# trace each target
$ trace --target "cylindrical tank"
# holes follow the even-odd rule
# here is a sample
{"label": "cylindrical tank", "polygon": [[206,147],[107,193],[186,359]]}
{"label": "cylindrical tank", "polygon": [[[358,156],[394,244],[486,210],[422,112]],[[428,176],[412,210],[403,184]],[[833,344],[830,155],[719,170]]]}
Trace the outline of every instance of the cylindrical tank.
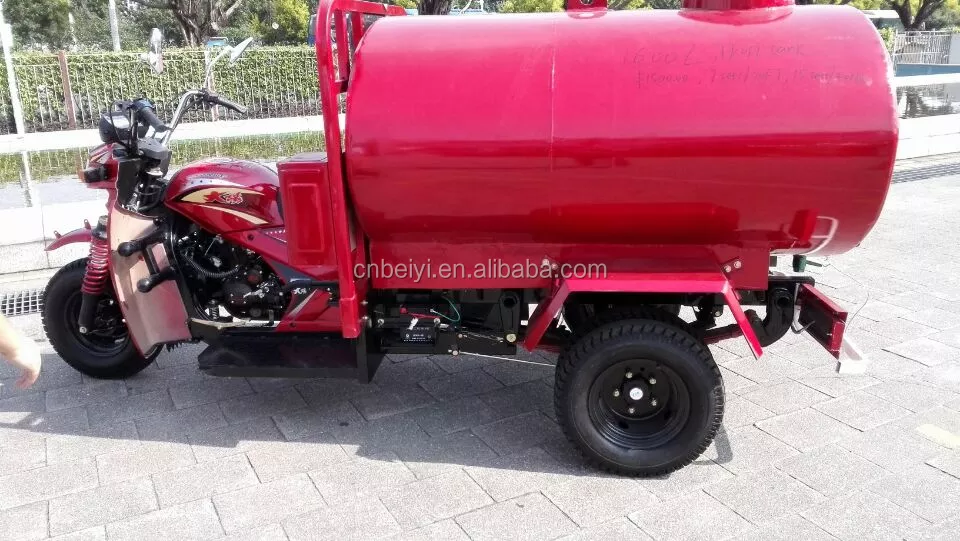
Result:
{"label": "cylindrical tank", "polygon": [[[852,7],[786,5],[761,9],[703,9],[577,12],[461,17],[389,17],[372,24],[357,50],[347,103],[345,151],[349,187],[359,222],[373,243],[424,242],[731,245],[790,253],[841,253],[859,244],[877,220],[891,180],[898,133],[889,59],[879,34],[864,15]],[[751,0],[728,0],[723,5],[748,8]],[[717,2],[702,0],[687,4],[710,8]]]}

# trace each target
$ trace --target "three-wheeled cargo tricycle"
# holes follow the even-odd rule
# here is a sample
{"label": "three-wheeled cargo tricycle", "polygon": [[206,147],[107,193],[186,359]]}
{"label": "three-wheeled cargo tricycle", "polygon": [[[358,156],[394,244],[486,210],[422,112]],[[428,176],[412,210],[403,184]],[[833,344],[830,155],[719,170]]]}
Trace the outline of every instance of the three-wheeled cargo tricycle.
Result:
{"label": "three-wheeled cargo tricycle", "polygon": [[[607,11],[604,0],[571,0],[563,13],[474,17],[405,17],[402,8],[356,0],[320,0],[316,21],[316,50],[326,151],[297,155],[271,168],[235,159],[203,159],[168,175],[170,135],[191,107],[244,108],[206,88],[185,92],[169,125],[160,120],[148,99],[120,102],[100,120],[103,144],[91,153],[82,181],[109,194],[107,212],[96,225],[59,236],[47,249],[88,241],[90,256],[68,265],[53,277],[45,293],[43,320],[51,343],[66,362],[93,378],[127,377],[148,366],[163,346],[203,340],[199,368],[214,375],[372,378],[384,354],[514,355],[519,349],[559,351],[555,389],[556,414],[565,433],[591,463],[625,475],[658,475],[681,468],[706,450],[721,424],[725,401],[722,377],[707,345],[726,339],[744,340],[755,357],[790,330],[807,332],[840,360],[846,313],[822,294],[808,275],[775,272],[771,258],[839,254],[861,243],[878,218],[890,183],[898,135],[889,59],[878,33],[863,14],[849,6],[794,6],[792,0],[686,0],[681,11]],[[733,324],[717,324],[726,311]]]}

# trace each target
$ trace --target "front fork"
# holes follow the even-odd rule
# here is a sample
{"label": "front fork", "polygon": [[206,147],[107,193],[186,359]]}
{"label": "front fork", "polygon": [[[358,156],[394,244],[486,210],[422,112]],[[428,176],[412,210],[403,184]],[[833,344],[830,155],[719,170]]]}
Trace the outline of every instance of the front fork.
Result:
{"label": "front fork", "polygon": [[100,297],[106,289],[110,271],[109,266],[110,250],[107,231],[108,221],[107,216],[100,216],[97,225],[91,232],[89,255],[81,288],[82,298],[78,322],[79,332],[86,335],[91,329]]}

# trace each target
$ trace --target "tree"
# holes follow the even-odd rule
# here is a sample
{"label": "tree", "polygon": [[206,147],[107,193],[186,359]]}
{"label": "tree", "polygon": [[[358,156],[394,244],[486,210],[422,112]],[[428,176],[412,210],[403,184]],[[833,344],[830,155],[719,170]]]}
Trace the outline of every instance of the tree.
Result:
{"label": "tree", "polygon": [[208,38],[219,33],[241,6],[243,0],[131,0],[136,4],[149,8],[169,10],[180,28],[184,41],[187,45],[196,46],[200,45]]}
{"label": "tree", "polygon": [[420,0],[417,5],[418,13],[422,15],[445,15],[449,14],[452,6],[452,0]]}
{"label": "tree", "polygon": [[883,5],[889,9],[896,11],[905,29],[910,30],[918,30],[923,29],[928,21],[932,20],[935,15],[942,11],[957,9],[957,0],[884,0]]}
{"label": "tree", "polygon": [[268,12],[258,17],[260,21],[260,34],[267,43],[307,43],[307,26],[310,22],[310,8],[305,0],[274,0],[269,7]]}
{"label": "tree", "polygon": [[956,12],[958,5],[958,0],[795,0],[798,5],[822,4],[833,5],[851,5],[860,9],[888,9],[896,11],[904,28],[908,30],[916,30],[923,29],[927,23],[939,19],[950,20],[950,16],[943,16],[951,12]]}
{"label": "tree", "polygon": [[500,10],[507,13],[555,12],[564,10],[564,0],[505,0]]}
{"label": "tree", "polygon": [[44,47],[52,49],[65,48],[70,42],[70,31],[69,24],[70,0],[6,0],[3,4],[5,18],[11,25],[18,43],[27,47]]}
{"label": "tree", "polygon": [[608,0],[608,9],[613,10],[623,10],[642,9],[648,7],[646,0]]}

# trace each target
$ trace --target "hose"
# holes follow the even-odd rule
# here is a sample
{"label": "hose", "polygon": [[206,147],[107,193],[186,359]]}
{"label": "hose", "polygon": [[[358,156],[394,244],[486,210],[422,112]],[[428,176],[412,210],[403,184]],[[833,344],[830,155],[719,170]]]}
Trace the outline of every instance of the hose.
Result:
{"label": "hose", "polygon": [[193,268],[202,275],[207,278],[218,279],[222,279],[230,277],[238,273],[241,269],[240,264],[236,265],[230,270],[218,272],[206,269],[184,252],[185,251],[181,248],[179,252],[181,257]]}

